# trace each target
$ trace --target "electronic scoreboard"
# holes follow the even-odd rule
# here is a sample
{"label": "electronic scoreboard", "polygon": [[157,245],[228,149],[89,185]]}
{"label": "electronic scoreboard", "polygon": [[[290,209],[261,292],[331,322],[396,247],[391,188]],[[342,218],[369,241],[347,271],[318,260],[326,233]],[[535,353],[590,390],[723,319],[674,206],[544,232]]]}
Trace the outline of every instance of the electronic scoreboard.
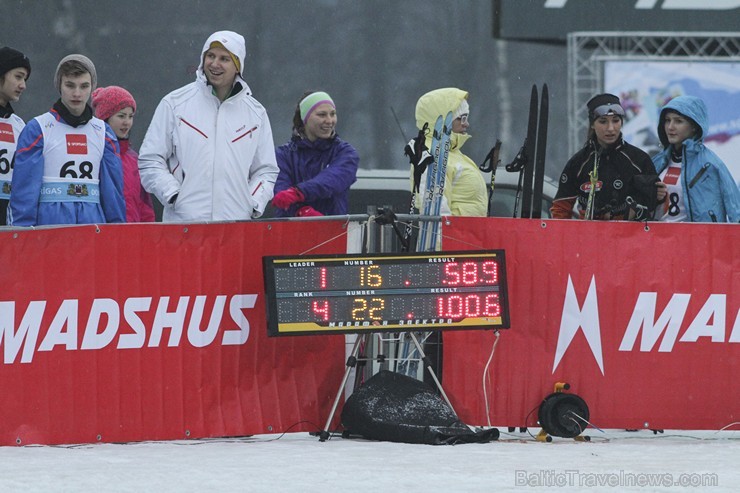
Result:
{"label": "electronic scoreboard", "polygon": [[319,256],[272,256],[263,258],[267,307],[268,334],[272,336],[293,335],[442,330],[509,328],[509,317],[504,250],[431,252],[407,254],[350,254]]}

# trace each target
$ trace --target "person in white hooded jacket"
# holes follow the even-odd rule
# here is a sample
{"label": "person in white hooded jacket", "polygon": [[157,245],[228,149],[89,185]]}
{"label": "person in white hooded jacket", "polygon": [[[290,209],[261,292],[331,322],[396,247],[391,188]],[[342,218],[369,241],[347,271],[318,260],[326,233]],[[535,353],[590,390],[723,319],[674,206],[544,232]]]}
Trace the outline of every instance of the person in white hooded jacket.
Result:
{"label": "person in white hooded jacket", "polygon": [[138,163],[143,186],[164,205],[163,222],[186,222],[244,220],[260,217],[273,194],[273,187],[279,171],[276,161],[272,131],[266,110],[251,94],[251,90],[242,77],[246,52],[245,39],[233,31],[220,31],[211,35],[204,44],[195,81],[166,95],[157,107],[140,150]]}

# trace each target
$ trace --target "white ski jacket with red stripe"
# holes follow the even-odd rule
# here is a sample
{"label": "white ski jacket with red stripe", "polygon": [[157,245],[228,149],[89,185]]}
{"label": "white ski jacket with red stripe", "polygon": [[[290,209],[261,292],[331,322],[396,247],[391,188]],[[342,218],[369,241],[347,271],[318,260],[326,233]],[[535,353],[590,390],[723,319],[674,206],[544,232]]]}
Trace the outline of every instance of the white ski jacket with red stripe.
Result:
{"label": "white ski jacket with red stripe", "polygon": [[[154,194],[164,206],[163,222],[190,222],[232,220],[246,220],[261,216],[273,193],[273,187],[279,171],[276,161],[272,131],[265,108],[253,98],[246,82],[237,74],[234,93],[221,103],[207,83],[201,55],[201,63],[194,82],[174,91],[163,98],[156,110],[139,153],[139,166],[142,183],[147,191]],[[215,34],[204,45],[203,54],[207,51]]]}

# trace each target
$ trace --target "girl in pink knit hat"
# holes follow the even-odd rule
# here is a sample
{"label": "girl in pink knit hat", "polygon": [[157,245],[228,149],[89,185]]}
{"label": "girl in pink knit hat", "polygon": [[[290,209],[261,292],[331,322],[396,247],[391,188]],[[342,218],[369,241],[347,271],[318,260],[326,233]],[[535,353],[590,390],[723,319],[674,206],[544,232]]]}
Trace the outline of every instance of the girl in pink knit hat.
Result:
{"label": "girl in pink knit hat", "polygon": [[136,103],[132,95],[124,88],[118,86],[98,87],[92,94],[95,116],[108,123],[118,138],[123,166],[124,188],[124,195],[126,206],[126,216],[127,222],[153,222],[155,218],[151,197],[142,187],[138,166],[138,153],[129,146],[129,134],[133,124],[136,107]]}

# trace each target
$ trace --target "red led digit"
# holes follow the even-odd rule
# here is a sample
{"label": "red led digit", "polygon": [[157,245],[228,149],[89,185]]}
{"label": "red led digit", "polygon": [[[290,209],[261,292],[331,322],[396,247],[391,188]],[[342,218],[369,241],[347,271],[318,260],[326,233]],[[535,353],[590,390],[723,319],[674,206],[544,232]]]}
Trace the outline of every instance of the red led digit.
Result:
{"label": "red led digit", "polygon": [[496,293],[492,293],[487,295],[486,294],[485,302],[484,315],[488,316],[497,317],[501,315],[501,307],[499,301],[499,295]]}
{"label": "red led digit", "polygon": [[466,262],[462,264],[462,281],[464,285],[472,285],[478,283],[478,268],[476,262]]}
{"label": "red led digit", "polygon": [[325,300],[326,301],[318,301],[316,300],[312,302],[312,309],[314,314],[324,321],[328,321],[330,317],[329,314],[329,302]]}
{"label": "red led digit", "polygon": [[468,295],[465,299],[465,317],[480,317],[481,302],[480,297],[476,295]]}
{"label": "red led digit", "polygon": [[493,293],[485,296],[484,300],[480,295],[470,294],[463,298],[459,295],[443,296],[437,297],[437,316],[444,318],[475,318],[485,316],[498,317],[501,313],[498,294]]}
{"label": "red led digit", "polygon": [[460,318],[462,315],[462,309],[463,305],[461,296],[455,295],[437,298],[437,311],[439,316],[445,318]]}
{"label": "red led digit", "polygon": [[320,288],[323,289],[327,288],[327,269],[323,266],[320,270]]}
{"label": "red led digit", "polygon": [[491,260],[483,262],[482,267],[483,276],[482,277],[483,281],[487,284],[494,284],[498,283],[498,262]]}
{"label": "red led digit", "polygon": [[445,271],[445,279],[442,280],[442,283],[448,285],[459,285],[460,281],[460,274],[457,269],[458,265],[456,262],[452,262],[448,263],[445,263],[444,269]]}

